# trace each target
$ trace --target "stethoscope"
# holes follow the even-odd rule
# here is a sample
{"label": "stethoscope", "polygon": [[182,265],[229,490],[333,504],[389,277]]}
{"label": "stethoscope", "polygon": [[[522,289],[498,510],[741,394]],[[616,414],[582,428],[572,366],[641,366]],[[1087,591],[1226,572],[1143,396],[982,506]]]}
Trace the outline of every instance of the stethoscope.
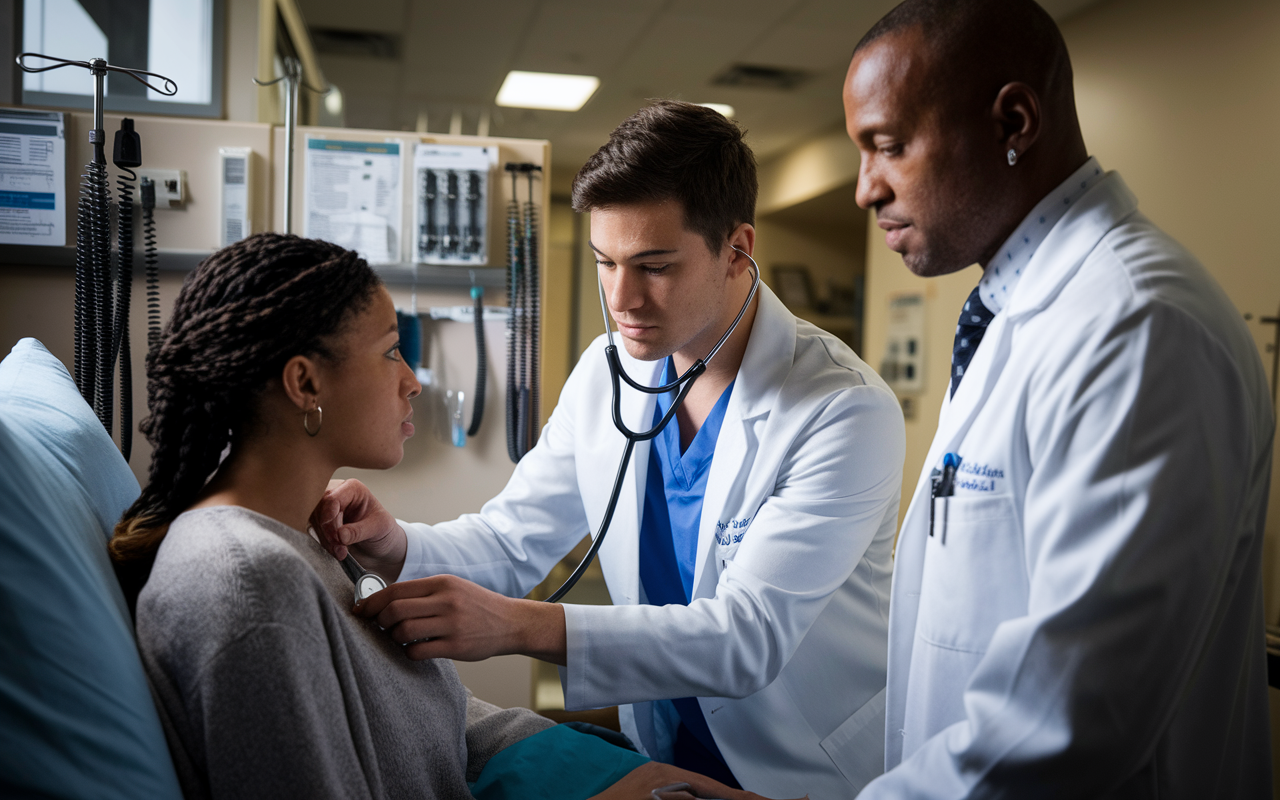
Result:
{"label": "stethoscope", "polygon": [[[705,372],[707,365],[721,349],[740,323],[757,293],[760,282],[760,271],[758,265],[751,256],[737,247],[731,248],[747,257],[754,269],[751,289],[735,319],[705,357],[698,360],[673,382],[660,386],[650,387],[637,383],[625,372],[619,358],[602,282],[598,276],[598,287],[602,312],[608,340],[605,353],[610,372],[612,391],[612,418],[615,426],[625,438],[626,442],[610,496],[599,531],[582,561],[565,582],[547,598],[546,602],[557,602],[579,581],[595,557],[609,529],[623,485],[626,472],[636,443],[650,440],[659,435],[675,415],[697,378]],[[647,431],[639,432],[631,430],[622,419],[620,378],[633,388],[645,393],[656,395],[680,390],[670,407],[659,421]]]}
{"label": "stethoscope", "polygon": [[347,557],[340,562],[342,567],[355,586],[355,599],[357,603],[379,591],[386,588],[387,584],[383,578],[375,573],[365,570],[356,560],[349,550]]}

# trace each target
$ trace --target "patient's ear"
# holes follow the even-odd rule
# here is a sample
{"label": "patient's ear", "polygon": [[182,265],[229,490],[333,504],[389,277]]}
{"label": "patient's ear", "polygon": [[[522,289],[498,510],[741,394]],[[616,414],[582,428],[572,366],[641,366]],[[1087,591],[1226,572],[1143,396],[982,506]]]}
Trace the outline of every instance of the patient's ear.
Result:
{"label": "patient's ear", "polygon": [[306,356],[299,355],[291,358],[284,367],[282,373],[282,387],[289,400],[301,411],[313,410],[318,405],[321,392],[321,378],[317,362]]}

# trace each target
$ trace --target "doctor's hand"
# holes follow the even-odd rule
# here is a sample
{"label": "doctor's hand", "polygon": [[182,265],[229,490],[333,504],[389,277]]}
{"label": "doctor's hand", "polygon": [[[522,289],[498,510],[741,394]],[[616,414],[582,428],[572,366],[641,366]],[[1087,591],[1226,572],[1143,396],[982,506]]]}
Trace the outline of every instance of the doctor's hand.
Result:
{"label": "doctor's hand", "polygon": [[354,608],[358,616],[373,620],[390,634],[393,640],[405,646],[405,652],[411,659],[448,658],[465,661],[477,661],[498,655],[518,653],[562,665],[566,664],[565,613],[560,605],[507,597],[455,576],[439,575],[432,577],[395,583],[364,600]]}
{"label": "doctor's hand", "polygon": [[325,494],[312,512],[310,521],[322,545],[339,561],[346,559],[349,546],[363,568],[379,574],[389,582],[394,581],[402,571],[407,551],[407,540],[404,532],[392,515],[386,511],[367,486],[355,479],[330,481]]}
{"label": "doctor's hand", "polygon": [[721,798],[725,800],[768,800],[762,796],[749,792],[732,789],[707,777],[659,762],[650,762],[633,770],[616,783],[590,800],[694,800],[698,798]]}

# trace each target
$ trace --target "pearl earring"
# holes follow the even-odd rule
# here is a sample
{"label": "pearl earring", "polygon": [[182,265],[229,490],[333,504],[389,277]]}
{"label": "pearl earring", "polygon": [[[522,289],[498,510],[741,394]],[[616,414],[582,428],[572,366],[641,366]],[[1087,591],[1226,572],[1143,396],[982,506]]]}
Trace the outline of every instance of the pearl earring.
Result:
{"label": "pearl earring", "polygon": [[1010,148],[1007,153],[1007,158],[1009,166],[1013,166],[1016,164],[1018,156],[1016,150]]}

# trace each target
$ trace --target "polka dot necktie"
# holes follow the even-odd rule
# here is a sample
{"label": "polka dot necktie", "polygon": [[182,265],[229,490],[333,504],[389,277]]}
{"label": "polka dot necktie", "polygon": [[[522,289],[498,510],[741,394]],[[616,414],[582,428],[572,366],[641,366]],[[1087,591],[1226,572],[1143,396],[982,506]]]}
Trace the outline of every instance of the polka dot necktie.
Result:
{"label": "polka dot necktie", "polygon": [[987,328],[994,315],[981,301],[979,292],[981,287],[975,287],[966,301],[958,321],[953,349],[952,364],[951,397],[953,397]]}

